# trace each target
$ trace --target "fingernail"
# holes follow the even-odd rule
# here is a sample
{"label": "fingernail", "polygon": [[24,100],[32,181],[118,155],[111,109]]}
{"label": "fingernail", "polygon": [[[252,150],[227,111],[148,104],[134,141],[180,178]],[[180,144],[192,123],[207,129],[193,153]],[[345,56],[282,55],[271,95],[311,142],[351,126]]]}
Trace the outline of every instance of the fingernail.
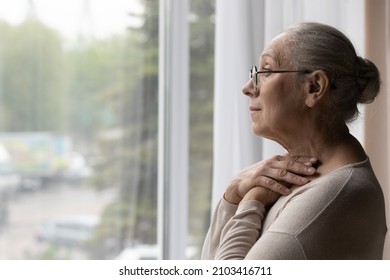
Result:
{"label": "fingernail", "polygon": [[312,166],[312,163],[310,162],[304,162],[303,164],[310,167]]}
{"label": "fingernail", "polygon": [[313,163],[317,162],[318,159],[314,157],[313,157],[309,159],[311,163]]}
{"label": "fingernail", "polygon": [[293,192],[289,189],[285,189],[284,192],[285,195],[288,195],[292,193]]}
{"label": "fingernail", "polygon": [[301,181],[304,183],[310,182],[309,181],[309,179],[305,177],[301,177]]}
{"label": "fingernail", "polygon": [[313,173],[317,170],[316,169],[312,167],[310,167],[309,169],[308,167],[308,172]]}

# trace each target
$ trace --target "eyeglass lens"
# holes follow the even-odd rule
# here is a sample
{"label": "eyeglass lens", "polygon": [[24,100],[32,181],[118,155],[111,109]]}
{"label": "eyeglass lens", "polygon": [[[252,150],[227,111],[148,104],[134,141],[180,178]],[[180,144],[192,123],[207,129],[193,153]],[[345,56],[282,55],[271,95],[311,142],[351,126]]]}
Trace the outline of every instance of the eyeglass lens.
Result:
{"label": "eyeglass lens", "polygon": [[255,66],[253,66],[250,71],[250,75],[249,75],[252,81],[253,89],[255,91],[257,90],[258,82],[257,67]]}

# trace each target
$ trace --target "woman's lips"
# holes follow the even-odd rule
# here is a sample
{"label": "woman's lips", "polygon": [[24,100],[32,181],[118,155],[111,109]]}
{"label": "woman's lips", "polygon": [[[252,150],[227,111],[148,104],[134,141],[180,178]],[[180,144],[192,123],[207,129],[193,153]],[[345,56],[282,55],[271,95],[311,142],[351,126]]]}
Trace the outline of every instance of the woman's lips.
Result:
{"label": "woman's lips", "polygon": [[253,112],[259,111],[262,109],[252,106],[250,106],[249,109],[252,113]]}

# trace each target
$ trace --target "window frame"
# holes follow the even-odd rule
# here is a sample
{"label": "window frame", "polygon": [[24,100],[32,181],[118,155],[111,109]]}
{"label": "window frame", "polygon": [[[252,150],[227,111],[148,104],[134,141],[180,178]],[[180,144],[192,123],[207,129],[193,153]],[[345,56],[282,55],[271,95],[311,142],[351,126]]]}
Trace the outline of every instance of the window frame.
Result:
{"label": "window frame", "polygon": [[159,0],[159,89],[158,160],[158,227],[157,236],[160,253],[160,259],[185,259],[185,249],[187,244],[188,200],[189,128],[189,36],[188,17],[189,5],[188,0]]}

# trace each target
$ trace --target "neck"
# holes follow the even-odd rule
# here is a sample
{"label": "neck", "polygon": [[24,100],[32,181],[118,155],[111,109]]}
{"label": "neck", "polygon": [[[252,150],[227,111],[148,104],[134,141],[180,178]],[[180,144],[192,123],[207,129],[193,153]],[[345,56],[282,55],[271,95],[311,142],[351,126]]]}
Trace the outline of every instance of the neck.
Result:
{"label": "neck", "polygon": [[291,134],[295,137],[289,137],[287,141],[278,142],[285,147],[290,155],[299,156],[305,156],[316,157],[318,160],[317,165],[318,175],[322,175],[344,165],[361,161],[365,159],[366,157],[365,153],[359,142],[350,134],[347,126],[343,121],[330,127],[323,124],[319,125],[308,126],[301,129],[301,133]]}

